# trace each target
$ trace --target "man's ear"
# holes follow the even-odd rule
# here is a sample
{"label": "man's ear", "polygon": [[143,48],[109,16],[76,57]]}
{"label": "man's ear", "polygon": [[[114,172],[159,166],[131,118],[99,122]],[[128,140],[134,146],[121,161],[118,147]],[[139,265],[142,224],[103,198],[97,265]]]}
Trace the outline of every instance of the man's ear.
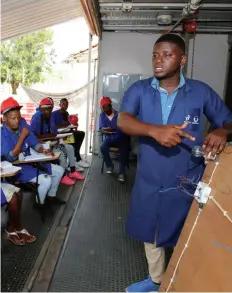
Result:
{"label": "man's ear", "polygon": [[2,121],[5,122],[6,122],[6,115],[3,115],[2,117]]}
{"label": "man's ear", "polygon": [[186,64],[187,60],[187,54],[186,56],[185,54],[181,56],[181,66],[184,66]]}

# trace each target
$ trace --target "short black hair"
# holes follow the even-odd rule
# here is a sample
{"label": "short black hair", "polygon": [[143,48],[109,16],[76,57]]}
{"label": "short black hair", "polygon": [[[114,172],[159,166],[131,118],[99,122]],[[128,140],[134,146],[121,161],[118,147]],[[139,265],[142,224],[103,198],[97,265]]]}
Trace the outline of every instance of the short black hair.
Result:
{"label": "short black hair", "polygon": [[160,37],[156,42],[155,44],[163,42],[167,42],[177,45],[185,55],[185,42],[183,38],[176,34],[174,34],[168,33],[170,34],[165,34]]}
{"label": "short black hair", "polygon": [[15,111],[20,111],[21,108],[19,107],[13,107],[15,108],[11,108],[7,110],[7,111],[2,114],[6,116],[7,116],[8,113]]}
{"label": "short black hair", "polygon": [[68,104],[68,102],[67,98],[62,98],[60,101],[60,103],[65,102],[67,102]]}

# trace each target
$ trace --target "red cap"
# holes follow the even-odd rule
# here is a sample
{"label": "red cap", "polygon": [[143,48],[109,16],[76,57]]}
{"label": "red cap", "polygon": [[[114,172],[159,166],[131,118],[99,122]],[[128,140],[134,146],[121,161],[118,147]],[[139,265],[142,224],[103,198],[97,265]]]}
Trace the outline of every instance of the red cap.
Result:
{"label": "red cap", "polygon": [[70,115],[68,118],[68,119],[70,123],[71,124],[75,126],[78,126],[78,116],[76,115]]}
{"label": "red cap", "polygon": [[101,98],[100,102],[100,106],[103,107],[104,106],[112,103],[111,99],[108,97],[105,96]]}
{"label": "red cap", "polygon": [[44,106],[53,106],[53,105],[52,101],[48,98],[43,98],[40,102],[39,106],[41,107]]}
{"label": "red cap", "polygon": [[10,97],[8,98],[2,102],[1,107],[1,114],[5,114],[7,112],[12,109],[16,109],[20,110],[23,106],[20,106],[18,102],[12,97]]}

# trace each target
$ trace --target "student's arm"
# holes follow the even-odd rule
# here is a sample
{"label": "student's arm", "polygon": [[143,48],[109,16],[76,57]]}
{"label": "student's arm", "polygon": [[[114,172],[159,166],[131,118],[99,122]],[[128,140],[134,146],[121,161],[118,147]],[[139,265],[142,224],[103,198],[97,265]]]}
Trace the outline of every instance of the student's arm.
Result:
{"label": "student's arm", "polygon": [[123,132],[129,135],[134,136],[144,136],[151,137],[163,146],[170,147],[174,146],[182,142],[181,137],[184,137],[194,141],[196,139],[182,130],[187,127],[187,122],[182,125],[165,125],[163,126],[146,123],[140,121],[136,118],[139,114],[140,108],[140,100],[142,96],[141,89],[142,84],[135,83],[125,92],[122,103],[121,110],[118,117],[118,128]]}
{"label": "student's arm", "polygon": [[41,144],[37,144],[34,149],[39,153],[44,153],[42,154],[50,155],[54,156],[54,155],[53,151],[49,149],[45,149]]}
{"label": "student's arm", "polygon": [[206,93],[204,97],[204,113],[214,128],[212,132],[207,135],[204,141],[203,147],[207,155],[210,151],[213,155],[219,153],[223,150],[226,144],[228,136],[232,134],[232,114],[231,112],[224,103],[218,94],[211,88],[207,86],[206,89]]}
{"label": "student's arm", "polygon": [[29,144],[33,149],[39,153],[54,155],[52,151],[50,150],[45,149],[42,145],[37,139],[35,135],[31,132],[30,133],[28,139]]}
{"label": "student's arm", "polygon": [[56,133],[54,134],[55,133],[45,134],[41,134],[40,131],[41,131],[40,129],[41,117],[39,116],[34,116],[31,121],[31,123],[30,128],[33,134],[39,139],[52,138],[56,137]]}
{"label": "student's arm", "polygon": [[55,138],[57,134],[57,128],[55,124],[55,121],[53,116],[51,116],[50,119],[50,123],[51,133],[48,134],[38,135],[37,136],[38,139],[51,138]]}
{"label": "student's arm", "polygon": [[[63,120],[63,118],[59,119],[56,120],[55,118],[55,123],[57,128],[63,128],[69,126],[70,124],[68,120],[66,121]],[[69,115],[69,114],[67,111],[66,114],[67,118]]]}
{"label": "student's arm", "polygon": [[8,161],[14,161],[19,155],[22,151],[22,149],[23,143],[25,139],[29,134],[30,132],[28,128],[24,127],[21,131],[19,138],[15,146],[7,155],[5,153],[4,155]]}
{"label": "student's arm", "polygon": [[58,131],[57,130],[56,123],[55,125],[55,120],[53,116],[51,116],[50,119],[50,126],[52,134],[56,136]]}
{"label": "student's arm", "polygon": [[64,122],[60,124],[56,124],[56,126],[59,130],[59,128],[64,128],[70,125],[70,123],[68,122]]}

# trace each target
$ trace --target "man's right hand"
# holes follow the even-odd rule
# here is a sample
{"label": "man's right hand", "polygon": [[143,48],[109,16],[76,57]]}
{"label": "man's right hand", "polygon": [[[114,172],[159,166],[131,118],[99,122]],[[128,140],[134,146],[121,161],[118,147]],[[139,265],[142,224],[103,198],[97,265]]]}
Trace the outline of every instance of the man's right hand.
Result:
{"label": "man's right hand", "polygon": [[21,131],[21,132],[20,136],[24,138],[25,138],[29,135],[30,131],[28,128],[24,127]]}
{"label": "man's right hand", "polygon": [[195,139],[194,137],[187,133],[183,131],[187,126],[189,122],[185,122],[185,123],[181,125],[175,124],[164,125],[158,126],[152,126],[149,132],[150,133],[150,137],[154,138],[157,142],[166,147],[172,147],[182,142],[182,137],[187,138],[192,141],[196,140]]}

